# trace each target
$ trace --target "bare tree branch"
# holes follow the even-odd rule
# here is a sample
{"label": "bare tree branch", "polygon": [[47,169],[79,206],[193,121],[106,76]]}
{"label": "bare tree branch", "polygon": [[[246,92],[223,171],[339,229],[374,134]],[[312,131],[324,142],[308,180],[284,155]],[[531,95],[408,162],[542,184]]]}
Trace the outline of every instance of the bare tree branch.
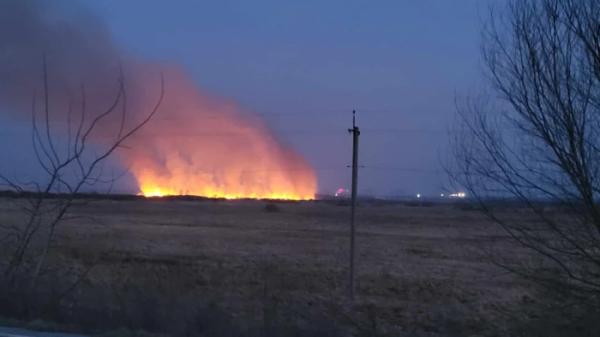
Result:
{"label": "bare tree branch", "polygon": [[[501,98],[495,105],[480,102],[457,105],[462,132],[453,139],[455,166],[451,175],[452,180],[466,188],[482,209],[518,243],[537,253],[542,262],[538,267],[545,270],[552,266],[554,273],[538,273],[538,268],[509,266],[513,270],[542,284],[561,285],[579,295],[593,293],[600,297],[600,209],[597,201],[600,190],[600,57],[600,4],[594,0],[514,0],[509,2],[505,17],[494,12],[484,33],[483,57],[492,89]],[[499,210],[495,202],[500,199],[515,199],[528,208],[530,217],[523,219]]]}

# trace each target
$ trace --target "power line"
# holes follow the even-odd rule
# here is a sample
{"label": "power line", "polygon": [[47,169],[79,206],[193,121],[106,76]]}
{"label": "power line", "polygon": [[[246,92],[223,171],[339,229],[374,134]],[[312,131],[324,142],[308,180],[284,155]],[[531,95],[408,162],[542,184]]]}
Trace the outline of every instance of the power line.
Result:
{"label": "power line", "polygon": [[429,129],[425,128],[405,129],[397,129],[377,128],[363,128],[363,131],[369,132],[382,133],[451,133],[464,132],[463,130],[443,129]]}
{"label": "power line", "polygon": [[433,170],[429,169],[413,168],[402,167],[382,166],[375,166],[368,165],[364,166],[360,166],[367,169],[384,170],[403,171],[408,172],[421,173],[438,174],[442,174],[446,173],[445,171],[441,170]]}

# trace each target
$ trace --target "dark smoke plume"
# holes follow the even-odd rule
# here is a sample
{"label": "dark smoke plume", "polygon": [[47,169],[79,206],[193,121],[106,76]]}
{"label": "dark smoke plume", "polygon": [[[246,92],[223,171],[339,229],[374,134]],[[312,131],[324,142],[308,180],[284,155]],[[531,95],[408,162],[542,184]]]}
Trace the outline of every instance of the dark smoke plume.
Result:
{"label": "dark smoke plume", "polygon": [[[159,64],[129,55],[116,46],[108,29],[101,20],[84,8],[60,2],[5,0],[0,3],[0,109],[16,119],[31,119],[32,99],[39,100],[43,90],[42,84],[43,64],[47,65],[50,99],[49,108],[54,130],[64,135],[68,130],[66,121],[71,119],[70,107],[80,107],[85,100],[86,116],[93,116],[105,110],[118,94],[118,78],[123,75],[126,95],[119,100],[119,108],[127,110],[127,121],[131,124],[144,117],[154,104],[159,93],[160,73],[165,75],[165,99],[156,118],[127,142],[127,149],[119,152],[119,158],[123,167],[130,169],[141,192],[147,195],[186,194],[225,197],[267,197],[293,199],[311,199],[316,191],[316,180],[313,170],[299,154],[279,142],[260,120],[243,111],[233,103],[207,94],[199,89],[181,68]],[[92,140],[100,145],[114,137],[119,118],[103,122],[92,136]]]}

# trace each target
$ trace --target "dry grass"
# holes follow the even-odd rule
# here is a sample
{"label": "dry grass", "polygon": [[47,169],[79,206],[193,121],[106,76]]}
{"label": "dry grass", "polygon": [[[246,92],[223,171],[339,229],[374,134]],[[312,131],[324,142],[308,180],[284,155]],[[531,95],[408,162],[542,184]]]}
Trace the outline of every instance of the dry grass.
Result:
{"label": "dry grass", "polygon": [[[503,332],[505,318],[498,316],[498,306],[521,303],[527,292],[523,284],[513,276],[490,264],[486,257],[486,249],[499,246],[505,259],[521,259],[527,256],[525,251],[513,246],[501,232],[478,213],[450,205],[434,205],[430,207],[413,207],[396,204],[364,204],[358,209],[357,264],[358,268],[357,301],[351,305],[345,298],[348,249],[348,207],[324,202],[277,203],[275,207],[261,201],[176,201],[142,200],[122,201],[100,200],[74,207],[71,215],[77,218],[63,224],[54,250],[53,265],[83,270],[89,263],[94,265],[85,282],[75,290],[50,319],[71,323],[92,331],[115,329],[122,326],[172,335],[221,335],[302,336],[369,335],[454,336],[495,335]],[[0,201],[0,222],[20,217],[18,207],[6,199]],[[57,288],[68,283],[58,279]]]}

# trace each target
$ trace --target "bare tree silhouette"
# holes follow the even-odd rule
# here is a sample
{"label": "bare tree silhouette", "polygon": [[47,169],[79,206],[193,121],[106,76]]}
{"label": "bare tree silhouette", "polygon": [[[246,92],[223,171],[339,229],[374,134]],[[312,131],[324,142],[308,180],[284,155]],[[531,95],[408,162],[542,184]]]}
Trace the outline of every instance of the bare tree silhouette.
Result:
{"label": "bare tree silhouette", "polygon": [[[451,171],[451,179],[467,189],[480,204],[482,209],[517,242],[535,252],[540,259],[532,265],[531,261],[505,266],[519,274],[557,291],[562,291],[580,300],[595,301],[600,294],[600,208],[597,201],[600,190],[600,2],[596,0],[512,0],[503,13],[493,12],[484,33],[483,58],[492,87],[493,99],[470,99],[457,103],[460,129],[453,139],[455,166]],[[499,209],[495,198],[510,198],[527,207],[529,216],[515,216]]]}
{"label": "bare tree silhouette", "polygon": [[[85,85],[81,86],[76,108],[72,99],[66,112],[68,129],[59,131],[67,141],[57,142],[58,131],[52,129],[52,116],[50,103],[48,68],[44,57],[43,68],[43,91],[41,108],[36,95],[32,99],[31,109],[32,117],[32,139],[35,158],[46,177],[43,182],[24,182],[0,174],[0,184],[24,195],[22,206],[26,217],[15,223],[0,223],[3,235],[2,243],[10,254],[3,273],[7,286],[17,286],[22,288],[35,289],[38,279],[43,272],[49,252],[61,223],[69,218],[69,211],[82,189],[101,183],[111,185],[115,178],[107,178],[103,170],[103,166],[109,157],[133,135],[152,119],[157,112],[164,98],[164,82],[162,74],[160,80],[160,93],[152,109],[138,121],[127,123],[128,106],[123,71],[119,71],[116,94],[105,110],[90,116]],[[102,123],[114,126],[114,137],[104,144],[90,143],[94,132]],[[24,285],[22,280],[27,280]]]}

